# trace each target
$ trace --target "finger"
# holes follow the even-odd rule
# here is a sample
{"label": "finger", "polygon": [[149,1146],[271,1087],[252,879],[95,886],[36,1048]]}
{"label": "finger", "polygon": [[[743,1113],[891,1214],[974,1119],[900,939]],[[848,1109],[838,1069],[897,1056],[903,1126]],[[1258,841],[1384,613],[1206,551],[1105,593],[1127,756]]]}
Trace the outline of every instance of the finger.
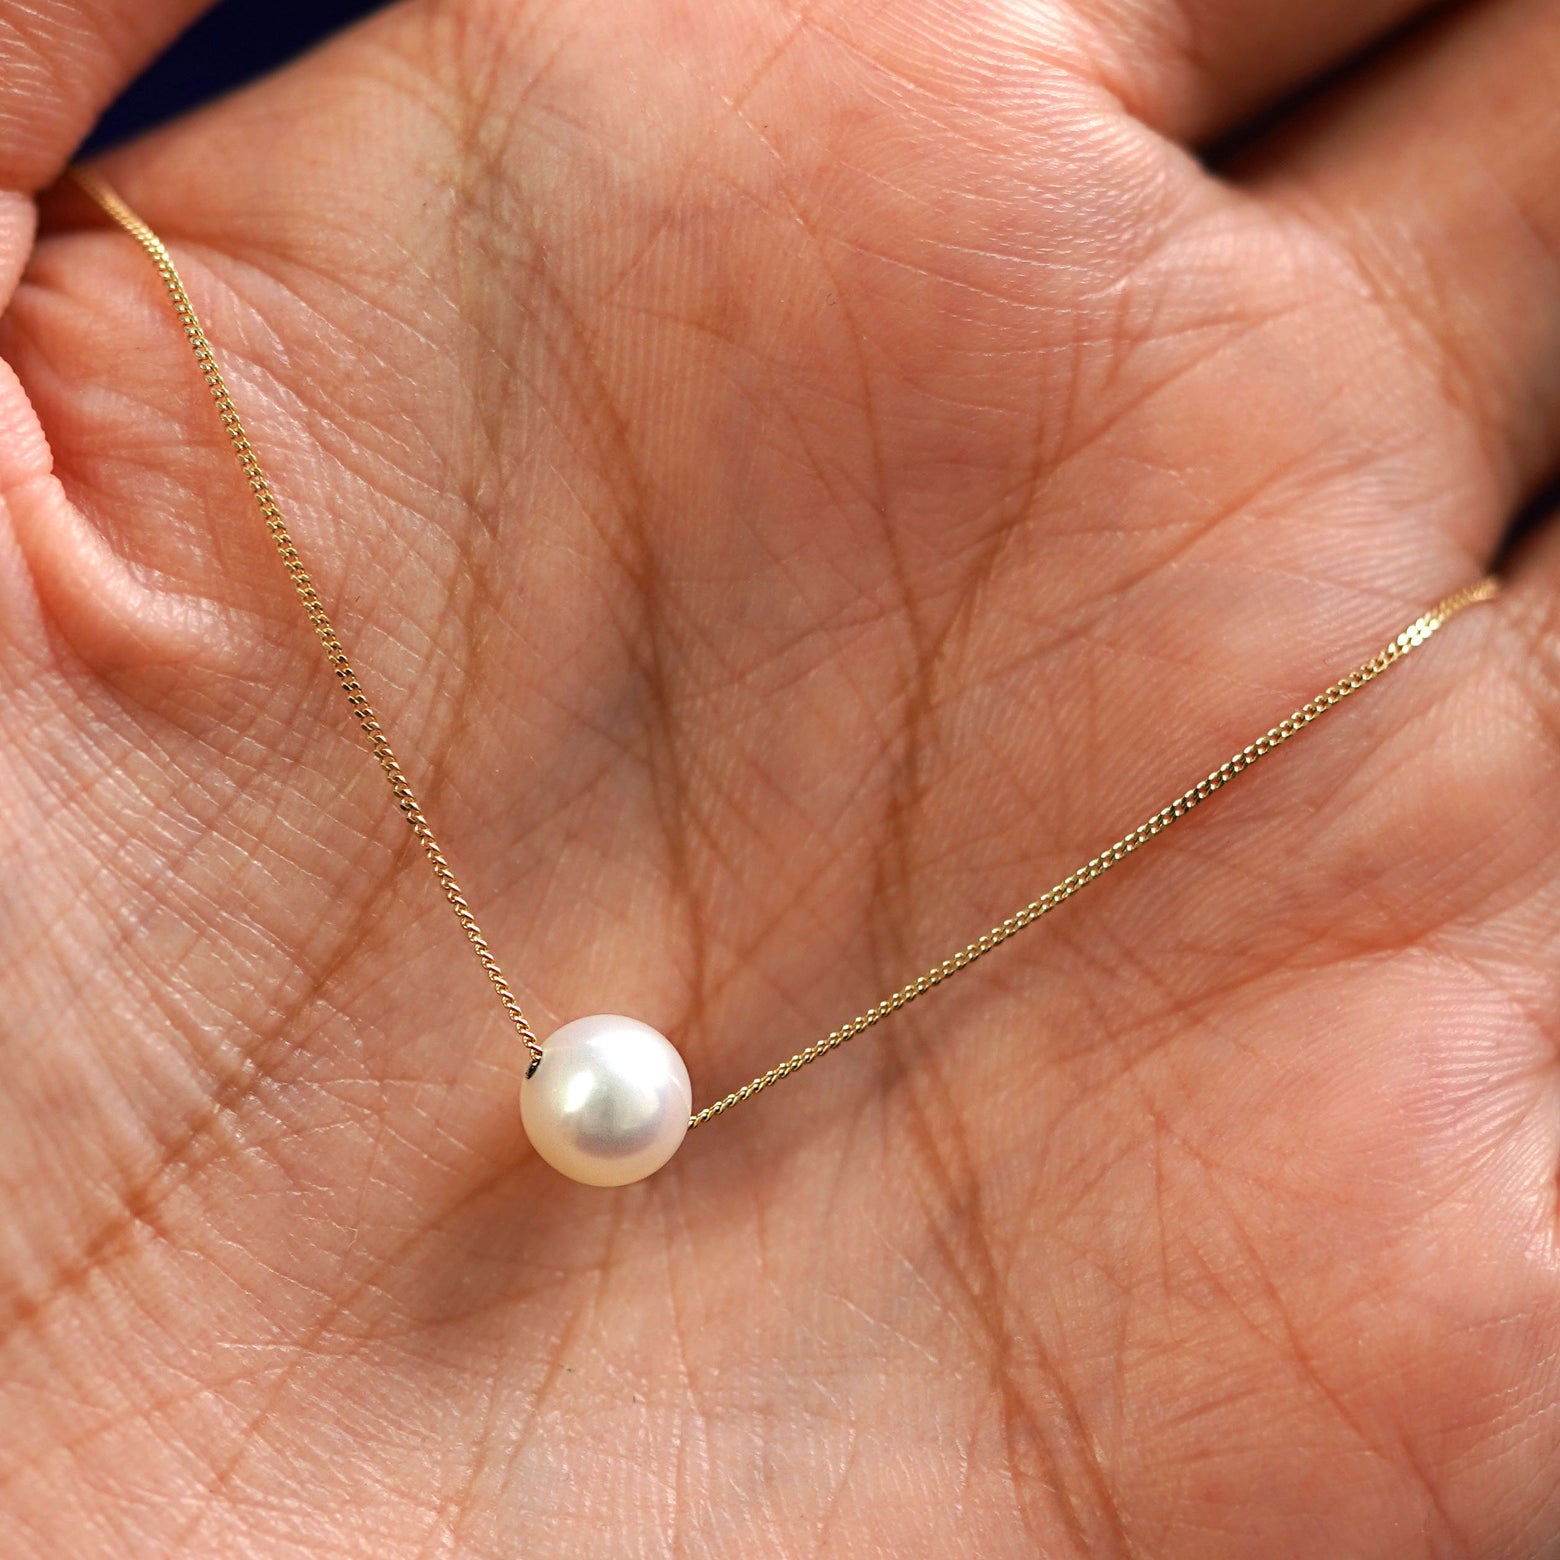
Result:
{"label": "finger", "polygon": [[1074,10],[1084,18],[1102,75],[1134,114],[1172,137],[1195,143],[1226,129],[1318,76],[1429,7],[1428,0],[1081,0]]}
{"label": "finger", "polygon": [[1510,664],[1523,672],[1523,684],[1538,718],[1531,733],[1542,750],[1542,762],[1551,780],[1560,774],[1556,759],[1560,749],[1560,491],[1550,491],[1544,501],[1545,518],[1516,550],[1508,565],[1507,615],[1519,632],[1519,640]]}
{"label": "finger", "polygon": [[1250,171],[1260,192],[1297,207],[1342,247],[1349,285],[1361,285],[1389,329],[1389,347],[1471,434],[1469,452],[1493,477],[1492,531],[1553,467],[1560,444],[1560,96],[1560,10],[1548,0],[1499,0],[1449,18],[1261,150]]}

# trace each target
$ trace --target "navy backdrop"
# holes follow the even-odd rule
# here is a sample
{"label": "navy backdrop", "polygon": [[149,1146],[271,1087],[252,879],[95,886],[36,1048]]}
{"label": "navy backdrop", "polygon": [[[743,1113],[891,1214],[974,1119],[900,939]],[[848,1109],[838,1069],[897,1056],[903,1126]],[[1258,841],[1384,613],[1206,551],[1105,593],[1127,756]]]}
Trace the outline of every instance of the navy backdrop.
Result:
{"label": "navy backdrop", "polygon": [[222,0],[137,81],[104,116],[88,145],[95,149],[125,138],[275,66],[345,24],[379,7],[384,0]]}

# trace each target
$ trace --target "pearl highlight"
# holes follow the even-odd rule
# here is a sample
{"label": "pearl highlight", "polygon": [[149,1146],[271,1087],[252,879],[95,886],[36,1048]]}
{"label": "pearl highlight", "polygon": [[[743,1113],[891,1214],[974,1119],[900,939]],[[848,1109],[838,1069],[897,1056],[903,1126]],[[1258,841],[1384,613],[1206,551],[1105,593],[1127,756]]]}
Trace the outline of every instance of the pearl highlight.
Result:
{"label": "pearl highlight", "polygon": [[536,1069],[520,1086],[522,1125],[541,1158],[565,1176],[591,1186],[619,1186],[638,1181],[658,1170],[671,1158],[686,1134],[692,1107],[691,1085],[684,1061],[664,1035],[638,1020],[616,1015],[595,1015],[566,1023],[546,1040]]}

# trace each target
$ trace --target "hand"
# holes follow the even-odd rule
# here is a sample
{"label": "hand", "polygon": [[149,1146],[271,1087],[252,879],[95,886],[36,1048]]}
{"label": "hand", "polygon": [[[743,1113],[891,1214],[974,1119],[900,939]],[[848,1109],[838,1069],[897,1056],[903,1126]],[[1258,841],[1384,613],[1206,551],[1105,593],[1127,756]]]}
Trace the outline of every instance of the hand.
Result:
{"label": "hand", "polygon": [[[0,399],[0,1046],[1,1555],[318,1556],[1540,1557],[1560,1539],[1560,1069],[1560,541],[1538,525],[1510,567],[1510,589],[1016,943],[834,1056],[694,1135],[660,1176],[615,1194],[562,1181],[528,1150],[515,1102],[524,1057],[348,721],[145,256],[74,195],[33,206],[99,105],[197,5],[188,0],[0,0],[7,374]],[[1484,568],[1560,453],[1560,16],[1548,0],[1485,0],[1386,50],[1214,176],[1189,155],[1411,17],[1410,0],[692,5],[675,0],[423,0],[396,8],[278,77],[109,159],[105,173],[173,246],[313,571],[473,903],[539,1031],[588,1011],[631,1012],[675,1037],[704,1104],[830,1029],[1041,891]]]}

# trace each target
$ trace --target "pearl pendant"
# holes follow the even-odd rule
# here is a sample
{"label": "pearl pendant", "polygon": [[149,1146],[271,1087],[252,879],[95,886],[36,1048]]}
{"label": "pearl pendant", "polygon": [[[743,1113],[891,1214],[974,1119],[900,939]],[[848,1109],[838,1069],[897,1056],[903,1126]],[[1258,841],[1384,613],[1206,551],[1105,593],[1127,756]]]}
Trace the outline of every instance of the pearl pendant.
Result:
{"label": "pearl pendant", "polygon": [[564,1175],[590,1186],[618,1186],[638,1181],[665,1165],[686,1135],[692,1104],[691,1085],[685,1063],[670,1042],[651,1026],[631,1018],[599,1014],[564,1024],[543,1043],[543,1056],[521,1086],[521,1114],[525,1131],[541,1158]]}

